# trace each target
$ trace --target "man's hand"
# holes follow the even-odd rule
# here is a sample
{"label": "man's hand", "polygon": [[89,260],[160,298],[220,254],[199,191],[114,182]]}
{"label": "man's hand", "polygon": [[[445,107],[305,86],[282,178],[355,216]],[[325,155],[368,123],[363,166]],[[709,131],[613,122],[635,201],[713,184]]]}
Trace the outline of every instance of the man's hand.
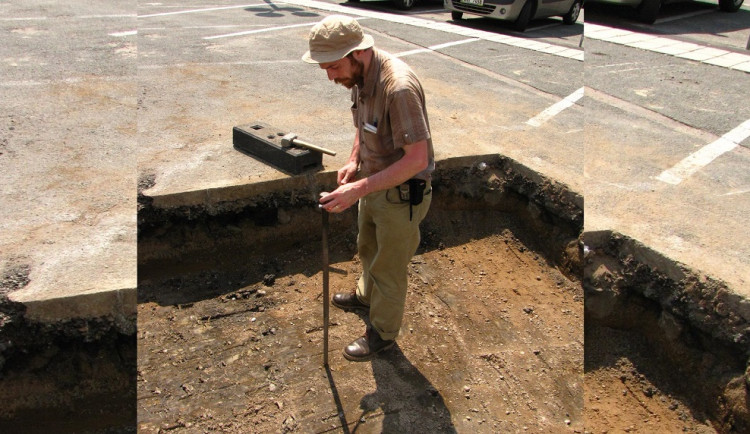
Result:
{"label": "man's hand", "polygon": [[338,185],[342,185],[346,184],[350,181],[356,176],[358,169],[358,164],[355,162],[349,162],[344,166],[340,169],[338,171],[337,177],[337,181]]}
{"label": "man's hand", "polygon": [[359,199],[365,195],[363,182],[360,180],[355,182],[342,184],[337,189],[330,193],[326,192],[321,193],[320,203],[326,211],[334,213],[339,213],[344,211],[356,203]]}

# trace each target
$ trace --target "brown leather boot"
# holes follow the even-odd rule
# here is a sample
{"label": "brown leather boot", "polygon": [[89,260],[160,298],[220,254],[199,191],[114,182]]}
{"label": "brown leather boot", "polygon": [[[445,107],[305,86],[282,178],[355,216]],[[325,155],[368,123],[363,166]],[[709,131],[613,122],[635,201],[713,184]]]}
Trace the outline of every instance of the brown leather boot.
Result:
{"label": "brown leather boot", "polygon": [[375,329],[368,328],[364,336],[361,337],[349,344],[344,350],[344,357],[351,361],[366,361],[371,359],[378,353],[390,348],[395,344],[395,340],[383,340]]}
{"label": "brown leather boot", "polygon": [[349,293],[338,293],[333,296],[332,300],[332,304],[337,307],[346,311],[359,310],[363,310],[369,312],[369,306],[361,302],[355,292]]}

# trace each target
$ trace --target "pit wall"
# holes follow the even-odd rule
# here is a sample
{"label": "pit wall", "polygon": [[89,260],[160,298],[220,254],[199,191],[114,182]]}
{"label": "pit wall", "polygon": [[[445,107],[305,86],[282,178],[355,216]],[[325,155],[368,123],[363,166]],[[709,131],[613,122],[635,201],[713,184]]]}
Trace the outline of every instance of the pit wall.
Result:
{"label": "pit wall", "polygon": [[736,294],[724,283],[676,262],[632,239],[611,231],[584,232],[584,263],[585,323],[632,331],[642,335],[654,350],[654,362],[670,365],[686,395],[694,397],[693,405],[710,415],[721,432],[750,432],[750,302]]}
{"label": "pit wall", "polygon": [[127,318],[97,317],[51,322],[38,322],[28,318],[24,304],[9,301],[0,287],[0,432],[46,432],[65,433],[88,432],[129,432],[136,422],[136,354],[135,315]]}
{"label": "pit wall", "polygon": [[[139,191],[138,242],[139,280],[155,278],[163,279],[187,270],[191,272],[239,266],[245,258],[257,255],[271,256],[304,243],[320,240],[321,216],[317,206],[317,199],[321,191],[329,191],[336,186],[336,172],[308,174],[269,182],[174,195],[150,197],[147,189]],[[580,195],[510,159],[499,155],[487,155],[440,160],[433,175],[433,203],[423,226],[424,233],[447,212],[458,211],[494,210],[514,215],[521,229],[521,241],[543,254],[551,265],[556,266],[578,282],[582,271],[579,237],[583,222],[583,200]],[[331,233],[353,232],[356,228],[356,209],[330,216]],[[154,178],[142,184],[146,187],[157,184],[159,180]]]}

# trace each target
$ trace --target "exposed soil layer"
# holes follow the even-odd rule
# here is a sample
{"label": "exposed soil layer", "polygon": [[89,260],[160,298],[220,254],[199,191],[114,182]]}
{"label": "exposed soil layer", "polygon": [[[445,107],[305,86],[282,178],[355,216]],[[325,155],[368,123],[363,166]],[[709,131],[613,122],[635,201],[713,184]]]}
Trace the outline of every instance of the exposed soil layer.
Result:
{"label": "exposed soil layer", "polygon": [[614,233],[587,234],[586,242],[593,247],[587,252],[584,279],[586,294],[586,334],[585,338],[587,431],[606,432],[613,427],[626,428],[633,432],[651,432],[657,427],[672,431],[739,433],[750,432],[750,375],[748,370],[749,306],[720,282],[698,274],[670,261],[632,240]]}
{"label": "exposed soil layer", "polygon": [[[159,206],[147,193],[147,188],[160,182],[150,174],[144,173],[140,178],[138,226],[139,230],[138,254],[140,278],[175,275],[198,268],[214,271],[217,267],[231,269],[237,267],[237,251],[245,255],[271,256],[310,242],[320,242],[320,215],[317,209],[318,193],[335,186],[335,173],[310,174],[268,183],[232,187],[208,193],[183,195],[188,204]],[[565,269],[567,274],[580,276],[581,266],[578,253],[567,250],[571,241],[578,238],[583,224],[583,198],[562,185],[539,175],[512,160],[495,155],[441,160],[433,177],[434,195],[432,209],[461,210],[498,210],[513,215],[523,230],[516,232],[522,241]],[[332,216],[331,223],[333,232],[350,231],[355,223],[355,212]],[[479,228],[468,226],[460,231],[465,240],[495,232],[497,228]],[[171,198],[156,198],[163,202],[170,202]]]}
{"label": "exposed soil layer", "polygon": [[24,305],[9,300],[7,295],[28,284],[29,265],[13,260],[3,271],[0,281],[0,432],[47,433],[96,433],[135,432],[136,406],[135,380],[136,360],[135,318],[130,318],[130,328],[109,318],[78,319],[59,323],[42,323],[26,320]]}
{"label": "exposed soil layer", "polygon": [[[344,346],[364,332],[366,317],[331,308],[329,371],[322,367],[322,286],[319,245],[309,244],[277,256],[246,258],[247,267],[233,273],[205,273],[158,281],[141,282],[139,312],[138,429],[142,432],[356,432],[517,432],[525,430],[548,432],[582,431],[583,305],[580,283],[570,280],[514,236],[509,215],[496,211],[436,211],[425,233],[425,242],[411,262],[406,314],[397,346],[368,363],[346,362],[341,353]],[[331,293],[353,290],[360,268],[354,249],[354,233],[350,230],[332,238]],[[488,234],[466,242],[466,228],[483,228]]]}

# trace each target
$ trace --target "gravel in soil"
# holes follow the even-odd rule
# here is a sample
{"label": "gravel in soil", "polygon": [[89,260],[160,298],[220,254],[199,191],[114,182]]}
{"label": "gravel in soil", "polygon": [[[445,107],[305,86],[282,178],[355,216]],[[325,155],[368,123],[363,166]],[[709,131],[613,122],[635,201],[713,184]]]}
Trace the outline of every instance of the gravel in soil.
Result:
{"label": "gravel in soil", "polygon": [[[317,246],[305,246],[270,260],[258,257],[245,276],[205,273],[157,282],[141,282],[139,289],[138,326],[138,431],[145,433],[172,432],[520,432],[583,432],[583,296],[580,283],[570,280],[506,231],[465,243],[445,237],[432,249],[421,251],[411,260],[405,318],[396,346],[369,362],[355,363],[344,360],[341,349],[364,332],[366,316],[330,308],[329,369],[322,366],[322,277]],[[361,269],[349,238],[332,242],[331,293],[353,290]]]}

